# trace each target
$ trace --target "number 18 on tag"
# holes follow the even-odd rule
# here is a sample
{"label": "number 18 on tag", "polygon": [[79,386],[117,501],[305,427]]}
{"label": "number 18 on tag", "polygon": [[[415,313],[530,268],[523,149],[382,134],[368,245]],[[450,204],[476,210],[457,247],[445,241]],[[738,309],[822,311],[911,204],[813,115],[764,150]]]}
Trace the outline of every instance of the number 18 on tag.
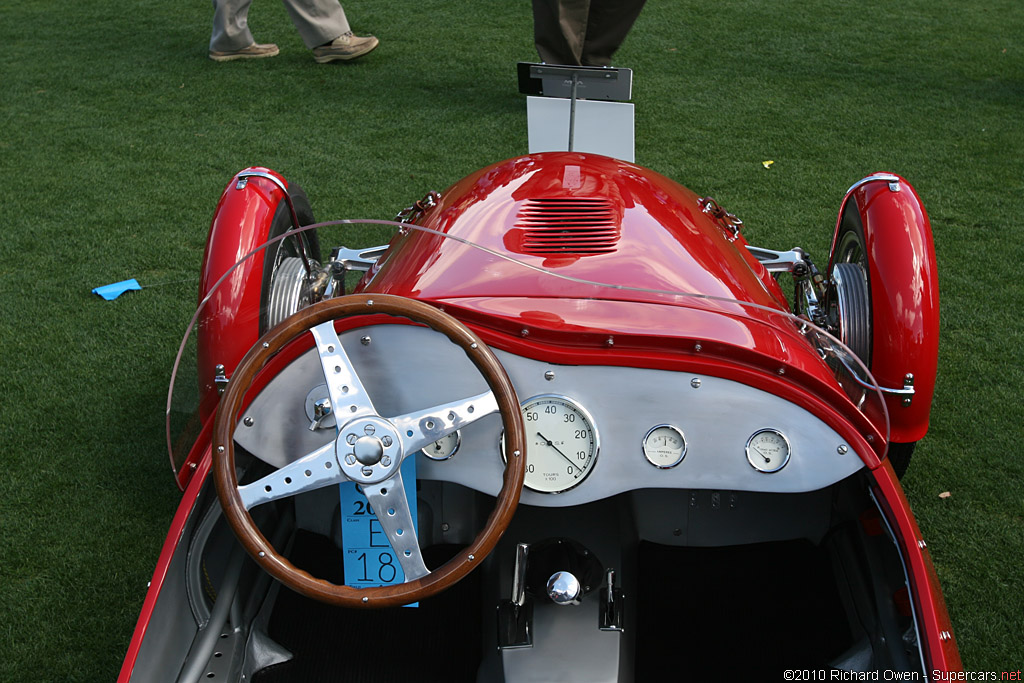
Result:
{"label": "number 18 on tag", "polygon": [[[374,510],[363,493],[361,487],[354,482],[345,482],[340,485],[342,533],[345,584],[354,587],[366,587],[398,584],[404,582],[404,572]],[[413,525],[417,524],[416,474],[415,457],[407,457],[402,464],[401,472],[405,487],[405,492],[413,519]]]}

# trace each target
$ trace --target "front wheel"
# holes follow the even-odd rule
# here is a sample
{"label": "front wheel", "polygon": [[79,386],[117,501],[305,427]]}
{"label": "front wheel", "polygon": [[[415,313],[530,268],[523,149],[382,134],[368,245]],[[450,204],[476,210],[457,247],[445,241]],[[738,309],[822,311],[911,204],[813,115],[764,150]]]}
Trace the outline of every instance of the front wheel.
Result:
{"label": "front wheel", "polygon": [[[845,207],[835,241],[826,306],[829,326],[834,333],[872,372],[873,338],[872,286],[864,226],[855,201],[851,199]],[[900,443],[889,442],[888,457],[898,478],[902,478],[908,469],[916,442]]]}
{"label": "front wheel", "polygon": [[[315,230],[306,230],[294,236],[286,237],[266,247],[264,255],[259,327],[259,335],[263,334],[290,315],[312,303],[309,285],[309,274],[301,257],[303,246],[311,267],[319,265],[321,258],[319,238]],[[292,183],[289,190],[299,223],[299,227],[313,224],[315,221],[308,197],[298,184]],[[268,241],[280,236],[293,229],[291,212],[286,200],[282,198],[277,207],[268,235]]]}
{"label": "front wheel", "polygon": [[863,225],[854,202],[849,202],[844,213],[837,237],[826,308],[829,322],[837,337],[855,353],[867,367],[871,369],[872,351],[872,332],[871,285]]}
{"label": "front wheel", "polygon": [[888,457],[895,473],[900,480],[908,470],[912,455],[917,442],[901,443],[895,443],[889,442]]}

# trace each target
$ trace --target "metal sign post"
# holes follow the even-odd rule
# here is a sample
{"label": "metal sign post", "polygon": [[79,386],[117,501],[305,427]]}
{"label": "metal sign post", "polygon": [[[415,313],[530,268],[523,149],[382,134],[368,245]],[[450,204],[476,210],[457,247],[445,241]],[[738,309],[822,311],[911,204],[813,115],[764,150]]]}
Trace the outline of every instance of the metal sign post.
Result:
{"label": "metal sign post", "polygon": [[[632,73],[630,69],[552,65],[522,62],[518,64],[518,80],[520,92],[531,96],[528,101],[528,116],[531,152],[564,149],[571,151],[590,151],[633,161],[633,127],[632,104],[627,103],[631,96]],[[557,126],[564,125],[564,100],[568,100],[568,142],[558,142]]]}

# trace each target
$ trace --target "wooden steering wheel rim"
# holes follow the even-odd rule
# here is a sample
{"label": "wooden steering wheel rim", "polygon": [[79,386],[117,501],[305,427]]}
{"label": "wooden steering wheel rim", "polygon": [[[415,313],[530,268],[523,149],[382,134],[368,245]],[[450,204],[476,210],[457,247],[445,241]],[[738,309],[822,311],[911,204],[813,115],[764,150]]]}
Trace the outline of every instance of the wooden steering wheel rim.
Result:
{"label": "wooden steering wheel rim", "polygon": [[[520,405],[514,387],[497,358],[480,338],[454,318],[425,303],[393,295],[368,295],[363,294],[330,299],[300,310],[266,333],[240,360],[215,415],[212,449],[212,461],[217,492],[227,521],[245,549],[263,569],[293,590],[324,603],[346,607],[373,608],[396,606],[424,599],[445,590],[465,576],[480,563],[494,547],[509,524],[517,506],[526,471],[525,436]],[[241,500],[236,476],[233,435],[244,398],[255,377],[272,356],[301,334],[324,322],[351,316],[381,313],[410,319],[443,334],[463,350],[481,373],[495,397],[505,428],[506,452],[510,454],[494,509],[474,541],[445,564],[416,580],[389,586],[358,588],[337,585],[315,577],[296,567],[276,551],[256,526]]]}

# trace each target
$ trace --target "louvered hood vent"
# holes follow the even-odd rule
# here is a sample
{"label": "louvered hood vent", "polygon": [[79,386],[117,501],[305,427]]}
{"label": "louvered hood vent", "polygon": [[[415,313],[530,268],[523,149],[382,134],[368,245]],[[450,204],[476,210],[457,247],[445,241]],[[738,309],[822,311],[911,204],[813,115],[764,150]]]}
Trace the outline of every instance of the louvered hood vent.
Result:
{"label": "louvered hood vent", "polygon": [[508,246],[521,253],[540,256],[563,255],[593,255],[613,252],[619,239],[621,215],[609,200],[598,198],[570,198],[566,199],[543,199],[527,200],[521,209],[514,228],[509,235]]}

